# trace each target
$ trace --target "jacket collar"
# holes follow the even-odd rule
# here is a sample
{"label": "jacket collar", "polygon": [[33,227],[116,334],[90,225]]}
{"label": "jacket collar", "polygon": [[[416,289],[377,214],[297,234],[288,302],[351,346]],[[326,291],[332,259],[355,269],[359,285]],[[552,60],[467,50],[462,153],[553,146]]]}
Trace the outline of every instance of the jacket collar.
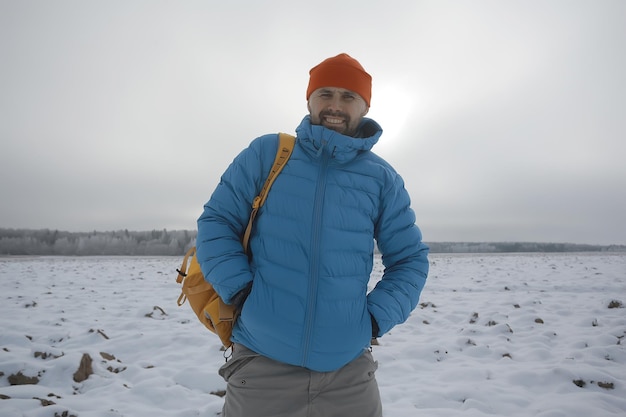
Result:
{"label": "jacket collar", "polygon": [[382,129],[378,123],[371,119],[367,118],[363,118],[357,130],[357,134],[353,137],[344,135],[333,130],[319,125],[311,125],[310,116],[306,115],[296,130],[297,136],[299,141],[307,152],[315,157],[319,157],[324,153],[329,153],[331,157],[338,162],[342,163],[347,162],[355,158],[360,152],[370,151],[377,142],[382,134]]}

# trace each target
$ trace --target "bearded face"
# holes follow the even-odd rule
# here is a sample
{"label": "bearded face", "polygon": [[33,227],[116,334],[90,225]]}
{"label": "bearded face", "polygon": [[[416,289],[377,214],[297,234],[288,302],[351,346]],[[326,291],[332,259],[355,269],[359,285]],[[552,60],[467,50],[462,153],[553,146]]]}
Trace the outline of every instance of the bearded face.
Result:
{"label": "bearded face", "polygon": [[367,113],[369,109],[364,100],[356,93],[346,89],[331,87],[324,87],[316,90],[312,93],[309,99],[308,104],[312,124],[323,126],[348,136],[353,136],[356,132],[358,126],[362,119]]}

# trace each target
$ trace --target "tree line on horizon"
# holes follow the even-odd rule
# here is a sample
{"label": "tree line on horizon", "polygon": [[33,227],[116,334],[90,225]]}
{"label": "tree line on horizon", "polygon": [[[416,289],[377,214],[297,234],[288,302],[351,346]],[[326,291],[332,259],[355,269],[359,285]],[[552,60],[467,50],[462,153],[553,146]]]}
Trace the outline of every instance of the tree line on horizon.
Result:
{"label": "tree line on horizon", "polygon": [[[131,231],[127,230],[111,231],[73,232],[45,229],[0,229],[0,255],[30,256],[179,256],[184,254],[190,247],[194,246],[197,232],[188,230],[171,230]],[[553,253],[558,252],[626,252],[626,245],[595,245],[563,243],[517,242],[425,242],[429,245],[431,253],[506,253],[539,252]]]}
{"label": "tree line on horizon", "polygon": [[0,255],[29,255],[52,256],[172,256],[184,254],[191,246],[195,245],[196,232],[184,230],[169,231],[165,229],[148,231],[131,231],[127,230],[100,232],[73,232],[45,229],[32,230],[28,229],[0,229]]}

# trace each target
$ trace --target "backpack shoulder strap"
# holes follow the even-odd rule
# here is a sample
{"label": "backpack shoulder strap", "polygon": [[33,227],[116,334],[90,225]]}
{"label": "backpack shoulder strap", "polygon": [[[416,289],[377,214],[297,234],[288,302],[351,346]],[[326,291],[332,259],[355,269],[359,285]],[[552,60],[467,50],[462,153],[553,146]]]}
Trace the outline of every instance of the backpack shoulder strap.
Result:
{"label": "backpack shoulder strap", "polygon": [[284,133],[279,133],[279,141],[276,155],[272,169],[270,171],[262,189],[258,196],[254,199],[252,207],[257,208],[261,207],[264,203],[267,197],[267,194],[273,183],[292,153],[295,142],[295,137]]}
{"label": "backpack shoulder strap", "polygon": [[272,167],[260,192],[253,201],[252,206],[252,210],[247,227],[244,234],[242,241],[244,249],[247,253],[249,240],[253,223],[259,209],[264,203],[267,197],[267,194],[274,181],[283,168],[290,157],[295,145],[295,137],[285,133],[279,133],[279,138],[276,156]]}

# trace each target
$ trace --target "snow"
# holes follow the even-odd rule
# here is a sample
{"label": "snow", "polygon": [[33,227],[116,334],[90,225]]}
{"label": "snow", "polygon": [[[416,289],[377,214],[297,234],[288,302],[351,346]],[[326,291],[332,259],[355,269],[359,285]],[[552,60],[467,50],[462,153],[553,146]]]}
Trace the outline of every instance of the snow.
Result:
{"label": "snow", "polygon": [[[419,304],[407,322],[396,327],[373,347],[385,417],[500,416],[574,417],[626,416],[626,254],[587,253],[535,254],[430,255],[431,273]],[[215,394],[226,387],[217,370],[224,361],[219,340],[197,322],[189,306],[176,306],[179,289],[174,276],[183,257],[0,257],[0,325],[0,417],[23,417],[216,416],[221,410],[223,398]],[[85,353],[92,359],[93,374],[80,383],[72,379]],[[37,384],[10,385],[17,375],[39,379]],[[377,259],[370,286],[380,279],[383,267]]]}

